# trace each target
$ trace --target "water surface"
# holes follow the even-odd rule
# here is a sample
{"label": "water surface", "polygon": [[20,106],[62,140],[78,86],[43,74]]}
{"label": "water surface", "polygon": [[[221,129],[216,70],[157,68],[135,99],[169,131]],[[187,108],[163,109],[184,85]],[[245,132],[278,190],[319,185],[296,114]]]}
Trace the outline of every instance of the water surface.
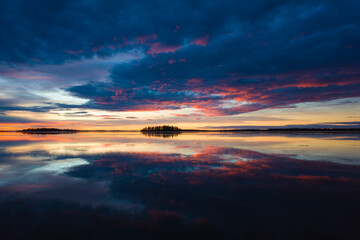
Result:
{"label": "water surface", "polygon": [[184,133],[177,136],[152,134],[146,136],[139,133],[90,133],[43,135],[26,135],[19,133],[0,133],[0,229],[6,238],[21,239],[27,238],[46,239],[201,239],[360,239],[360,134],[327,133],[287,134],[265,133]]}

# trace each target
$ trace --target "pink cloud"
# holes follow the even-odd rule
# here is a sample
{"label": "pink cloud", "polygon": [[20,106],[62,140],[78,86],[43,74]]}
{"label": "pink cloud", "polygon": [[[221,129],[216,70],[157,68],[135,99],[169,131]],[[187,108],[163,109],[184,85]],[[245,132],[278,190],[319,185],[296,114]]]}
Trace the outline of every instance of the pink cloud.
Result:
{"label": "pink cloud", "polygon": [[74,51],[66,49],[61,51],[63,51],[63,52],[73,55],[78,55],[78,53]]}
{"label": "pink cloud", "polygon": [[205,35],[201,37],[196,38],[190,42],[190,45],[196,45],[205,47],[209,43],[209,39],[210,35],[208,34]]}
{"label": "pink cloud", "polygon": [[151,35],[139,36],[135,38],[135,43],[138,44],[146,44],[150,42],[158,40],[157,39],[157,34],[153,34]]}
{"label": "pink cloud", "polygon": [[97,47],[93,47],[92,50],[95,54],[96,53],[103,47],[101,46]]}
{"label": "pink cloud", "polygon": [[203,80],[200,78],[191,78],[193,79],[188,79],[186,84],[188,84],[192,86],[195,86],[203,84]]}
{"label": "pink cloud", "polygon": [[176,62],[176,60],[174,59],[170,59],[168,62],[168,64],[172,64]]}
{"label": "pink cloud", "polygon": [[153,54],[166,53],[172,52],[173,53],[182,48],[182,45],[167,45],[162,43],[156,42],[157,43],[153,43],[147,53],[153,55]]}

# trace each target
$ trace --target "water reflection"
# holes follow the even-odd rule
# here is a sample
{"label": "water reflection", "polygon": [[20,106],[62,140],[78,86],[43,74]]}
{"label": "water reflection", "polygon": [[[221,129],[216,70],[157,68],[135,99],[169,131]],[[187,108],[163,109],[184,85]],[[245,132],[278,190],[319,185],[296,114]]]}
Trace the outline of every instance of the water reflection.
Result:
{"label": "water reflection", "polygon": [[151,132],[141,131],[142,134],[148,137],[153,137],[168,138],[172,138],[177,136],[181,134],[183,132],[179,131],[166,132],[162,131],[163,132],[159,131],[160,132],[153,131]]}
{"label": "water reflection", "polygon": [[[127,133],[85,134],[81,133],[76,135],[25,136],[18,134],[0,134],[0,230],[16,239],[31,238],[48,238],[56,233],[59,238],[94,239],[114,238],[137,239],[193,239],[235,239],[355,239],[360,234],[358,217],[360,213],[360,166],[359,135],[295,136],[289,135],[229,134],[183,134],[174,139],[148,138],[138,133]],[[22,231],[18,231],[20,224]]]}

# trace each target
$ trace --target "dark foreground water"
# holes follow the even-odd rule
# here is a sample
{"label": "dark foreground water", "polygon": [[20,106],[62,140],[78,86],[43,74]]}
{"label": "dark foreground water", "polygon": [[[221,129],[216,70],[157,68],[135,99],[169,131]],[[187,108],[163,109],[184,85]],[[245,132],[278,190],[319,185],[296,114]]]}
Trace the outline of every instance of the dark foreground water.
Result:
{"label": "dark foreground water", "polygon": [[177,136],[145,136],[139,133],[83,133],[67,135],[26,135],[11,133],[0,133],[0,225],[1,239],[281,239],[360,239],[360,136],[356,134],[253,134],[181,134]]}

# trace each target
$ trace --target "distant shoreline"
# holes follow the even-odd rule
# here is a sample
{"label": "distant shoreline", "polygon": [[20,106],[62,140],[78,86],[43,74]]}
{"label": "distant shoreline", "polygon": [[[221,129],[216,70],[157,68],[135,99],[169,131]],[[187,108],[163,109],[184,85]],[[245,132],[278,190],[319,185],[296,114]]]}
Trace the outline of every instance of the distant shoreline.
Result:
{"label": "distant shoreline", "polygon": [[[270,128],[268,129],[215,129],[217,130],[209,129],[203,129],[205,130],[197,129],[185,129],[181,130],[182,133],[211,132],[217,132],[221,133],[225,132],[345,132],[349,133],[354,132],[360,132],[360,128]],[[0,130],[0,132],[17,132],[33,134],[51,134],[72,133],[96,132],[142,132],[139,130],[77,130],[69,129],[47,130]],[[151,132],[166,133],[179,132],[179,131],[148,131]]]}
{"label": "distant shoreline", "polygon": [[183,130],[183,132],[194,132],[198,131],[211,132],[352,132],[352,131],[356,132],[360,132],[360,128],[310,128],[272,128],[268,129],[229,129],[209,130]]}

